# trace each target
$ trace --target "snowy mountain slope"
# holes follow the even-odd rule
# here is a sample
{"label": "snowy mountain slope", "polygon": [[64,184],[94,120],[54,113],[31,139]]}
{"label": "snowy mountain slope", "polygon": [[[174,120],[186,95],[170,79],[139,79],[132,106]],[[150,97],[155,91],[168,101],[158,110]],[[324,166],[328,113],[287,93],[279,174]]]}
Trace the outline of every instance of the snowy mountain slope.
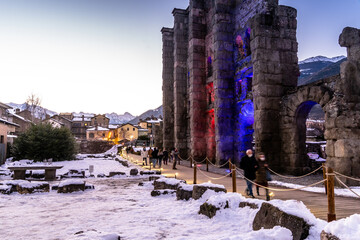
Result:
{"label": "snowy mountain slope", "polygon": [[157,118],[160,116],[163,116],[163,107],[161,104],[161,106],[155,109],[151,110],[149,110],[138,116],[130,121],[129,123],[134,124],[138,124],[139,120],[141,119],[145,119],[145,118],[153,116]]}
{"label": "snowy mountain slope", "polygon": [[110,119],[110,124],[123,124],[128,122],[135,118],[133,115],[127,112],[126,112],[123,114],[118,114],[114,112],[112,113],[107,113],[106,116],[107,117]]}
{"label": "snowy mountain slope", "polygon": [[338,56],[331,58],[330,58],[323,56],[314,56],[316,57],[311,57],[301,61],[299,61],[299,65],[302,64],[316,62],[330,62],[334,63],[339,61],[347,57],[343,56]]}
{"label": "snowy mountain slope", "polygon": [[[39,119],[45,119],[45,117],[46,117],[44,113],[48,114],[48,115],[52,116],[58,114],[54,111],[52,111],[48,109],[41,107],[39,107],[39,106],[35,108],[35,117]],[[16,109],[20,109],[20,111],[27,109],[27,105],[26,103],[20,104],[16,104],[11,102],[6,104],[10,106],[14,108],[13,109],[12,112],[16,113],[15,112]]]}

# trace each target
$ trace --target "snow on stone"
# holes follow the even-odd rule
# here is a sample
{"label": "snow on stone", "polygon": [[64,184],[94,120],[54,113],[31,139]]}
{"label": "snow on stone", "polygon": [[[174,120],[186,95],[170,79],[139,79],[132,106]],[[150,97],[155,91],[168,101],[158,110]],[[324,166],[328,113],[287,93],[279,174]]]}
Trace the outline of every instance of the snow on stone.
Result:
{"label": "snow on stone", "polygon": [[194,185],[187,184],[183,183],[180,183],[179,188],[180,186],[183,190],[188,191],[193,191],[193,189]]}
{"label": "snow on stone", "polygon": [[158,182],[164,182],[169,185],[174,185],[178,184],[182,182],[183,181],[178,179],[172,178],[162,178],[155,180]]}
{"label": "snow on stone", "polygon": [[316,153],[307,153],[307,155],[308,155],[310,159],[314,160],[319,158],[319,155]]}
{"label": "snow on stone", "polygon": [[23,188],[35,188],[41,186],[45,184],[49,184],[48,183],[43,181],[39,182],[34,182],[25,181],[21,182],[17,185]]}
{"label": "snow on stone", "polygon": [[346,218],[335,221],[329,223],[325,226],[324,231],[333,235],[334,235],[340,239],[354,240],[358,240],[360,235],[360,214],[355,214]]}
{"label": "snow on stone", "polygon": [[196,185],[201,186],[207,187],[220,188],[225,189],[225,187],[223,185],[210,183],[208,182],[203,182],[205,183],[198,184]]}
{"label": "snow on stone", "polygon": [[59,182],[61,183],[57,186],[62,187],[70,185],[81,185],[85,184],[85,181],[84,180],[74,179],[69,179],[67,180]]}
{"label": "snow on stone", "polygon": [[292,240],[293,238],[292,234],[290,230],[279,226],[276,226],[272,229],[262,229],[258,231],[255,231],[244,234],[239,234],[232,237],[229,237],[221,238],[221,240],[252,240],[256,239],[277,240],[281,239],[282,240]]}

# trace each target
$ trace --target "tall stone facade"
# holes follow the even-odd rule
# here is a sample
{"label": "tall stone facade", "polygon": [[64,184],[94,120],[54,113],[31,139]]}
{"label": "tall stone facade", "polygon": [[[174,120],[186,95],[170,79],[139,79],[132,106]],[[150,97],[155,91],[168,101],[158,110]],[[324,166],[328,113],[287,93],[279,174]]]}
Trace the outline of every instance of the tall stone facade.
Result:
{"label": "tall stone facade", "polygon": [[192,155],[197,161],[207,157],[220,165],[229,159],[238,164],[246,150],[253,147],[255,142],[255,152],[264,152],[272,168],[278,171],[296,174],[308,172],[305,138],[307,115],[314,104],[319,103],[325,111],[325,137],[327,141],[327,164],[340,172],[350,176],[360,175],[360,124],[359,120],[360,108],[359,86],[360,82],[360,31],[352,28],[345,28],[339,40],[341,46],[347,47],[349,60],[341,65],[341,75],[326,79],[313,84],[297,87],[297,80],[299,75],[296,33],[297,26],[296,9],[290,7],[278,5],[278,0],[191,0],[188,9],[184,10],[177,9],[173,10],[174,20],[174,28],[163,28],[163,87],[164,123],[163,127],[165,148],[178,147],[182,159]]}

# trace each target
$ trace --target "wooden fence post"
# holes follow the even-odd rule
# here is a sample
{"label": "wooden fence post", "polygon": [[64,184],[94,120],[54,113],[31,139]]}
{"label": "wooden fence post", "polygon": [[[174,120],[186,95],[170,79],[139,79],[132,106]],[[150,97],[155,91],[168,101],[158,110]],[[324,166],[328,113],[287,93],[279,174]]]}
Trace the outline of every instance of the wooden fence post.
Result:
{"label": "wooden fence post", "polygon": [[194,168],[193,166],[194,170],[194,177],[193,184],[197,184],[197,167],[194,163]]}
{"label": "wooden fence post", "polygon": [[[322,163],[323,175],[323,179],[326,179],[326,168],[325,163]],[[325,193],[327,196],[327,183],[325,180],[324,185],[325,189]]]}
{"label": "wooden fence post", "polygon": [[327,188],[328,206],[328,222],[330,222],[336,220],[335,208],[335,204],[334,185],[334,176],[333,169],[329,167],[327,169]]}
{"label": "wooden fence post", "polygon": [[[190,168],[192,168],[193,162],[193,160],[191,156],[190,158]],[[194,162],[195,162],[195,161],[194,160]]]}
{"label": "wooden fence post", "polygon": [[228,161],[229,165],[229,170],[232,171],[232,164],[231,159],[230,157]]}
{"label": "wooden fence post", "polygon": [[235,164],[233,165],[232,166],[232,182],[233,192],[237,192],[236,185],[236,168]]}
{"label": "wooden fence post", "polygon": [[206,170],[208,173],[209,169],[209,162],[207,161],[209,161],[207,157],[206,159]]}

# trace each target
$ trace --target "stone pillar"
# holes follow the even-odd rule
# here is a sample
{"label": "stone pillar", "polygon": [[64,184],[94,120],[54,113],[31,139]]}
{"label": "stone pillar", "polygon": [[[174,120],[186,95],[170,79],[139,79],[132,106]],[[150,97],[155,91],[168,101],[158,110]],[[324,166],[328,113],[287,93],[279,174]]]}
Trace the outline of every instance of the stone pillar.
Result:
{"label": "stone pillar", "polygon": [[[326,152],[327,156],[327,165],[331,167],[336,171],[345,175],[358,178],[360,175],[360,29],[345,27],[339,38],[339,44],[343,47],[347,47],[347,61],[342,63],[340,72],[341,80],[336,84],[337,96],[342,96],[335,102],[329,106],[329,112],[326,112],[325,119],[325,137],[327,140]],[[340,178],[346,183],[352,185],[359,185],[359,182],[350,179]]]}
{"label": "stone pillar", "polygon": [[206,59],[205,52],[205,26],[204,0],[191,0],[189,8],[189,50],[188,48],[189,59],[188,63],[189,71],[190,85],[188,86],[189,92],[190,107],[189,111],[190,115],[190,119],[191,155],[197,160],[203,160],[206,156],[206,141],[205,137],[206,129],[206,89],[205,84],[206,80],[205,59]]}
{"label": "stone pillar", "polygon": [[181,158],[187,158],[188,153],[187,144],[187,121],[188,123],[187,114],[187,101],[188,103],[187,94],[187,60],[188,40],[187,36],[188,28],[188,13],[186,10],[178,9],[173,9],[174,23],[174,117],[174,124],[175,146],[178,150]]}
{"label": "stone pillar", "polygon": [[174,147],[174,41],[174,33],[172,28],[162,28],[161,32],[162,36],[163,47],[162,49],[163,53],[162,57],[163,61],[163,69],[162,74],[163,84],[162,88],[163,92],[163,148],[169,150]]}
{"label": "stone pillar", "polygon": [[214,105],[215,123],[216,157],[217,163],[221,164],[230,158],[233,159],[233,142],[234,138],[233,131],[233,126],[234,122],[233,117],[234,91],[233,93],[234,77],[233,48],[233,36],[234,28],[232,12],[234,1],[228,0],[215,0],[214,3],[215,7],[214,26],[214,62],[213,71],[214,83],[215,101]]}
{"label": "stone pillar", "polygon": [[289,88],[297,87],[298,69],[296,31],[296,9],[284,6],[278,6],[278,8],[269,9],[268,13],[255,16],[252,20],[251,25],[251,44],[253,68],[254,73],[253,80],[254,115],[255,145],[257,152],[264,152],[272,168],[279,170],[281,163],[280,159],[281,155],[280,122],[280,105],[282,97]]}

